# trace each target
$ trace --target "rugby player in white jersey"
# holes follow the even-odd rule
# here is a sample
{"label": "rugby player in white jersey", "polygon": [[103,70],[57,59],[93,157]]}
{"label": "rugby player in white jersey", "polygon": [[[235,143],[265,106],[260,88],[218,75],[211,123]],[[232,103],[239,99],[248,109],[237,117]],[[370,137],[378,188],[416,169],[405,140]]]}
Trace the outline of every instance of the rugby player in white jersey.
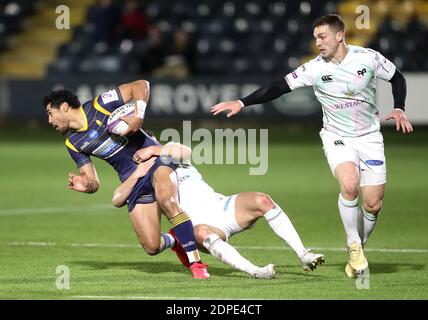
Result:
{"label": "rugby player in white jersey", "polygon": [[[394,107],[385,120],[396,120],[396,130],[408,134],[414,130],[405,114],[406,80],[396,66],[378,52],[370,49],[345,44],[345,26],[342,18],[335,14],[328,14],[315,21],[313,35],[320,53],[316,58],[302,65],[279,81],[274,82],[269,86],[257,90],[248,96],[239,100],[223,102],[213,106],[211,110],[214,116],[226,110],[228,118],[235,115],[245,106],[267,102],[300,87],[312,86],[316,96],[322,106],[323,114],[323,127],[320,133],[325,155],[331,170],[338,182],[340,187],[338,206],[347,237],[348,259],[345,269],[346,274],[350,277],[361,275],[368,267],[368,263],[364,255],[363,248],[375,226],[382,204],[386,180],[386,166],[383,139],[380,129],[379,113],[375,102],[376,78],[391,82],[394,101]],[[362,196],[361,209],[358,205],[358,196]]]}
{"label": "rugby player in white jersey", "polygon": [[[203,179],[197,169],[190,164],[191,149],[178,143],[169,143],[163,146],[144,148],[136,152],[133,159],[139,164],[137,170],[115,190],[112,202],[117,207],[123,206],[134,185],[138,179],[145,175],[154,161],[154,157],[160,157],[166,159],[172,157],[181,163],[171,176],[177,180],[180,205],[191,218],[194,226],[195,238],[200,249],[208,252],[219,260],[255,278],[266,279],[275,278],[275,265],[269,264],[263,267],[256,266],[241,255],[228,241],[231,236],[253,227],[259,218],[264,217],[274,233],[286,242],[298,256],[305,271],[315,270],[316,266],[324,263],[324,255],[316,254],[305,248],[297,232],[285,212],[266,194],[258,192],[246,192],[230,196],[225,196],[214,191]],[[189,268],[190,264],[183,249],[181,249],[175,238],[171,236],[169,246],[173,248],[182,263]]]}

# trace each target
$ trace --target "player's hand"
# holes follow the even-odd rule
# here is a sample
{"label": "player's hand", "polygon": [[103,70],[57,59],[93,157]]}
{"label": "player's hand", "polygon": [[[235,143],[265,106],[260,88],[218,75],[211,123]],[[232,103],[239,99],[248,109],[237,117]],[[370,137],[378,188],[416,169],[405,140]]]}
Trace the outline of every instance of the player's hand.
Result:
{"label": "player's hand", "polygon": [[143,122],[143,119],[139,118],[138,116],[132,115],[131,116],[127,116],[120,118],[121,120],[125,121],[128,125],[128,129],[123,132],[124,133],[120,135],[122,136],[126,136],[126,135],[138,132],[142,126]]}
{"label": "player's hand", "polygon": [[133,156],[133,161],[138,164],[139,163],[141,163],[149,159],[155,154],[154,150],[151,145],[150,147],[143,148],[137,151]]}
{"label": "player's hand", "polygon": [[413,128],[410,122],[407,118],[403,110],[397,109],[393,109],[387,117],[386,120],[390,120],[394,119],[396,122],[396,130],[398,131],[402,130],[403,133],[409,133],[413,132]]}
{"label": "player's hand", "polygon": [[138,164],[137,167],[137,168],[134,172],[138,178],[144,177],[148,172],[150,169],[154,164],[157,158],[155,157],[153,157],[148,160]]}
{"label": "player's hand", "polygon": [[76,175],[73,173],[68,173],[68,177],[69,183],[68,188],[76,191],[83,192],[87,192],[89,189],[89,180],[87,176],[85,175],[79,176],[81,175]]}
{"label": "player's hand", "polygon": [[227,116],[229,118],[240,112],[243,106],[241,102],[237,100],[233,100],[235,101],[230,101],[224,102],[217,104],[211,108],[211,112],[214,116],[224,111],[228,111]]}

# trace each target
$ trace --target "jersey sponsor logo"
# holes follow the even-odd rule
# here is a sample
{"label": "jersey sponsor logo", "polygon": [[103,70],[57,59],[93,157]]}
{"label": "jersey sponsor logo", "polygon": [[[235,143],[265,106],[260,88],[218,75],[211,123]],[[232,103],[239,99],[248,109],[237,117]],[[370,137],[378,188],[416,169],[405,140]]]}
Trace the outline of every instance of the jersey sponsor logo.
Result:
{"label": "jersey sponsor logo", "polygon": [[110,103],[110,102],[119,100],[116,90],[111,90],[106,92],[101,95],[102,102],[105,104]]}
{"label": "jersey sponsor logo", "polygon": [[333,81],[333,76],[331,75],[325,75],[321,77],[321,80],[324,82],[329,82]]}
{"label": "jersey sponsor logo", "polygon": [[107,159],[113,156],[125,147],[129,141],[126,137],[119,136],[115,135],[114,135],[112,136],[111,136],[92,152],[92,154],[99,157],[103,159]]}
{"label": "jersey sponsor logo", "polygon": [[367,160],[364,162],[368,165],[373,166],[380,166],[384,164],[385,163],[381,160]]}
{"label": "jersey sponsor logo", "polygon": [[358,70],[357,73],[359,75],[363,76],[364,77],[365,72],[366,74],[366,70],[364,67],[362,70]]}
{"label": "jersey sponsor logo", "polygon": [[97,120],[96,120],[96,124],[99,126],[103,127],[104,126],[102,122],[103,121]]}
{"label": "jersey sponsor logo", "polygon": [[296,72],[295,71],[295,70],[291,72],[292,75],[295,80],[298,76]]}
{"label": "jersey sponsor logo", "polygon": [[345,146],[344,142],[342,141],[344,140],[335,140],[334,143],[335,146]]}
{"label": "jersey sponsor logo", "polygon": [[335,103],[334,108],[339,109],[344,109],[356,106],[361,104],[363,102],[359,100],[355,100],[351,102],[342,103],[340,104],[336,104]]}
{"label": "jersey sponsor logo", "polygon": [[91,130],[88,136],[92,139],[96,139],[99,135],[97,131],[98,130]]}

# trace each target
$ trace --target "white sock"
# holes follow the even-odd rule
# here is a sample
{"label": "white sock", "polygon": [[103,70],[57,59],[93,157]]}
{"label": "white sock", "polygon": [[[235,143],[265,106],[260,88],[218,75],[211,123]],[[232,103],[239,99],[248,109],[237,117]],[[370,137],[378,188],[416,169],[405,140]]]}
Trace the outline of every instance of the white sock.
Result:
{"label": "white sock", "polygon": [[224,263],[229,265],[239,270],[247,273],[251,275],[256,271],[259,267],[253,264],[242,256],[236,249],[226,242],[222,240],[217,234],[212,234],[203,241],[203,246],[216,258]]}
{"label": "white sock", "polygon": [[276,206],[264,214],[264,216],[269,225],[276,235],[285,241],[295,252],[300,258],[306,250],[298,234],[290,220],[283,210],[277,205]]}
{"label": "white sock", "polygon": [[358,233],[358,198],[351,200],[347,200],[343,198],[341,194],[339,194],[338,206],[340,214],[344,227],[347,237],[347,245],[350,246],[354,241],[361,244],[361,240]]}
{"label": "white sock", "polygon": [[359,228],[358,230],[361,241],[363,245],[364,246],[368,240],[368,239],[370,235],[374,229],[377,222],[379,212],[377,215],[376,215],[366,212],[363,208],[359,208],[359,215],[358,220]]}
{"label": "white sock", "polygon": [[161,232],[160,235],[160,252],[162,252],[167,249],[175,246],[175,239],[170,234]]}

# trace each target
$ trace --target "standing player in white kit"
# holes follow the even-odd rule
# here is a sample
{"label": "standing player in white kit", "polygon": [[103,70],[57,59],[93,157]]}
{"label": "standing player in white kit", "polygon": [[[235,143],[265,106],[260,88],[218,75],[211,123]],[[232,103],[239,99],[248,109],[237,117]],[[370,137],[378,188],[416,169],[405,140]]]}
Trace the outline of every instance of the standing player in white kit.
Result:
{"label": "standing player in white kit", "polygon": [[[316,96],[322,106],[323,114],[323,127],[320,134],[328,164],[340,187],[338,206],[347,237],[348,259],[345,269],[346,274],[350,277],[360,276],[369,266],[363,252],[363,248],[375,226],[382,204],[386,180],[386,166],[383,139],[380,129],[379,113],[375,103],[376,83],[377,77],[392,83],[392,92],[394,99],[394,108],[385,120],[395,119],[397,132],[409,133],[413,131],[412,125],[406,117],[404,112],[406,92],[406,82],[404,77],[394,64],[377,52],[366,48],[348,45],[345,42],[345,26],[342,18],[335,14],[329,14],[314,21],[314,36],[320,55],[285,76],[282,80],[274,82],[268,87],[259,89],[243,99],[216,104],[211,111],[215,115],[227,110],[227,118],[235,115],[245,106],[267,102],[272,100],[299,87],[312,86]],[[362,199],[361,210],[358,205],[358,198],[361,193]]]}

